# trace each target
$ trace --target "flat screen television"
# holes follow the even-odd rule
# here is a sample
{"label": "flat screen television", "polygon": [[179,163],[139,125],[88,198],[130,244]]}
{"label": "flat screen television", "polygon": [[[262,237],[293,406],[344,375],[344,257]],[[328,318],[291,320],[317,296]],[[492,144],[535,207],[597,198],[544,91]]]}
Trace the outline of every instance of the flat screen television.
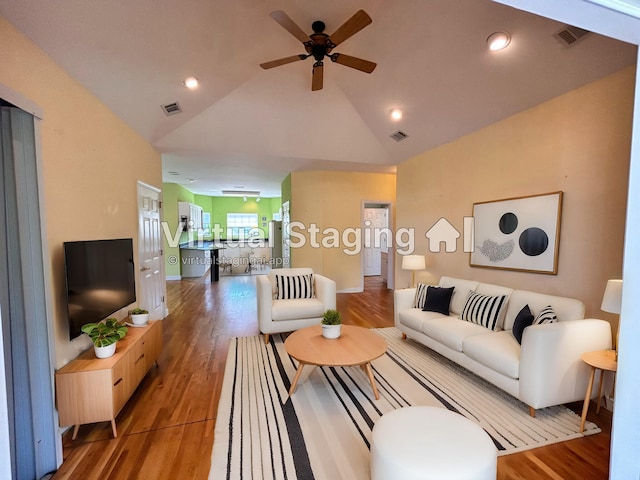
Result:
{"label": "flat screen television", "polygon": [[133,242],[131,238],[121,239],[65,242],[64,247],[68,318],[69,322],[69,335],[72,340],[82,334],[81,328],[85,323],[98,322],[124,307],[136,302],[135,285],[135,275],[133,255]]}

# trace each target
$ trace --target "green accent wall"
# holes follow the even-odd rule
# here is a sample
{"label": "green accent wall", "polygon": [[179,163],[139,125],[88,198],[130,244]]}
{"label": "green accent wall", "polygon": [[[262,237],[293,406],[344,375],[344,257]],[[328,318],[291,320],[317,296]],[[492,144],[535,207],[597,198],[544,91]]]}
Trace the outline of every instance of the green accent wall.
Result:
{"label": "green accent wall", "polygon": [[290,202],[291,200],[291,190],[292,192],[291,183],[291,174],[289,174],[283,181],[281,184],[281,206],[283,203]]}
{"label": "green accent wall", "polygon": [[[268,237],[268,222],[273,219],[274,213],[278,213],[282,204],[281,197],[267,198],[261,198],[260,202],[256,202],[255,197],[248,197],[246,202],[240,197],[217,197],[198,194],[194,194],[181,185],[173,183],[163,183],[163,190],[163,239],[166,267],[166,277],[171,278],[176,278],[180,276],[180,252],[178,247],[171,247],[168,240],[173,239],[176,234],[176,230],[178,226],[178,202],[189,202],[202,207],[204,213],[209,213],[212,227],[217,223],[222,229],[221,238],[227,238],[226,225],[227,213],[258,213],[259,227],[264,237]],[[187,242],[196,238],[196,232],[180,232],[178,244]],[[208,240],[212,237],[204,237]]]}
{"label": "green accent wall", "polygon": [[281,205],[280,197],[272,198],[261,198],[261,202],[256,202],[255,198],[249,196],[246,202],[240,197],[214,197],[196,194],[193,203],[203,208],[203,212],[210,213],[212,227],[217,224],[222,228],[221,238],[227,238],[226,223],[226,218],[228,213],[258,213],[259,228],[265,238],[268,236],[268,222],[273,219],[273,214],[278,212]]}
{"label": "green accent wall", "polygon": [[[163,233],[162,231],[165,259],[165,273],[168,278],[175,278],[181,275],[179,262],[180,258],[179,248],[170,245],[168,240],[174,238],[178,224],[178,202],[186,202],[195,203],[194,198],[194,194],[178,184],[172,183],[163,183],[163,207],[162,211],[163,217]],[[183,243],[189,241],[188,232],[181,232],[178,243]]]}

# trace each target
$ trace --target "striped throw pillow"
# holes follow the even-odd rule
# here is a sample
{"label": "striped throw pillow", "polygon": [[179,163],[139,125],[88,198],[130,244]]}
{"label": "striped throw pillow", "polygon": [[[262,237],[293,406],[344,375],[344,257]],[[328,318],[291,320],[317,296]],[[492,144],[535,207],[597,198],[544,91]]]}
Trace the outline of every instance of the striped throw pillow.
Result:
{"label": "striped throw pillow", "polygon": [[460,317],[463,320],[483,326],[494,331],[497,329],[498,322],[502,308],[506,303],[507,295],[497,296],[482,295],[470,291]]}
{"label": "striped throw pillow", "polygon": [[423,309],[426,301],[427,293],[427,289],[429,285],[421,283],[417,283],[416,290],[413,307]]}
{"label": "striped throw pillow", "polygon": [[314,291],[313,274],[305,274],[307,275],[288,276],[276,275],[276,299],[297,299],[314,298]]}
{"label": "striped throw pillow", "polygon": [[557,316],[551,305],[548,305],[540,311],[534,320],[533,325],[548,324],[557,322]]}

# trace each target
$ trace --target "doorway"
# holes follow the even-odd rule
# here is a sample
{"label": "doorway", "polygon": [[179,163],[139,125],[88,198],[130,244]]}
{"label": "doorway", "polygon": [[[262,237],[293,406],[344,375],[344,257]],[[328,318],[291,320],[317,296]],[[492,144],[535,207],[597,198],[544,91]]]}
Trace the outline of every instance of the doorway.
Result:
{"label": "doorway", "polygon": [[391,247],[392,243],[392,233],[390,229],[391,221],[390,217],[391,203],[385,202],[368,201],[363,203],[362,212],[362,239],[363,243],[362,262],[363,290],[365,285],[364,277],[371,276],[380,276],[389,289],[394,289],[393,270],[393,255]]}

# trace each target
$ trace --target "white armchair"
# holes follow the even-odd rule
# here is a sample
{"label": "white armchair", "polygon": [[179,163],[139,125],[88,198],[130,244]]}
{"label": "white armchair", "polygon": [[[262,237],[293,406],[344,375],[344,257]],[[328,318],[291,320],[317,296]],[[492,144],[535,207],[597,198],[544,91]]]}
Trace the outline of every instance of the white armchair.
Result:
{"label": "white armchair", "polygon": [[[265,335],[265,343],[269,342],[269,335],[275,333],[288,332],[320,323],[325,310],[336,308],[336,282],[321,275],[313,273],[312,268],[290,268],[288,269],[274,269],[267,275],[256,276],[257,290],[257,312],[260,332]],[[313,274],[313,298],[305,298],[279,299],[276,280],[276,276],[285,277],[304,275]]]}

